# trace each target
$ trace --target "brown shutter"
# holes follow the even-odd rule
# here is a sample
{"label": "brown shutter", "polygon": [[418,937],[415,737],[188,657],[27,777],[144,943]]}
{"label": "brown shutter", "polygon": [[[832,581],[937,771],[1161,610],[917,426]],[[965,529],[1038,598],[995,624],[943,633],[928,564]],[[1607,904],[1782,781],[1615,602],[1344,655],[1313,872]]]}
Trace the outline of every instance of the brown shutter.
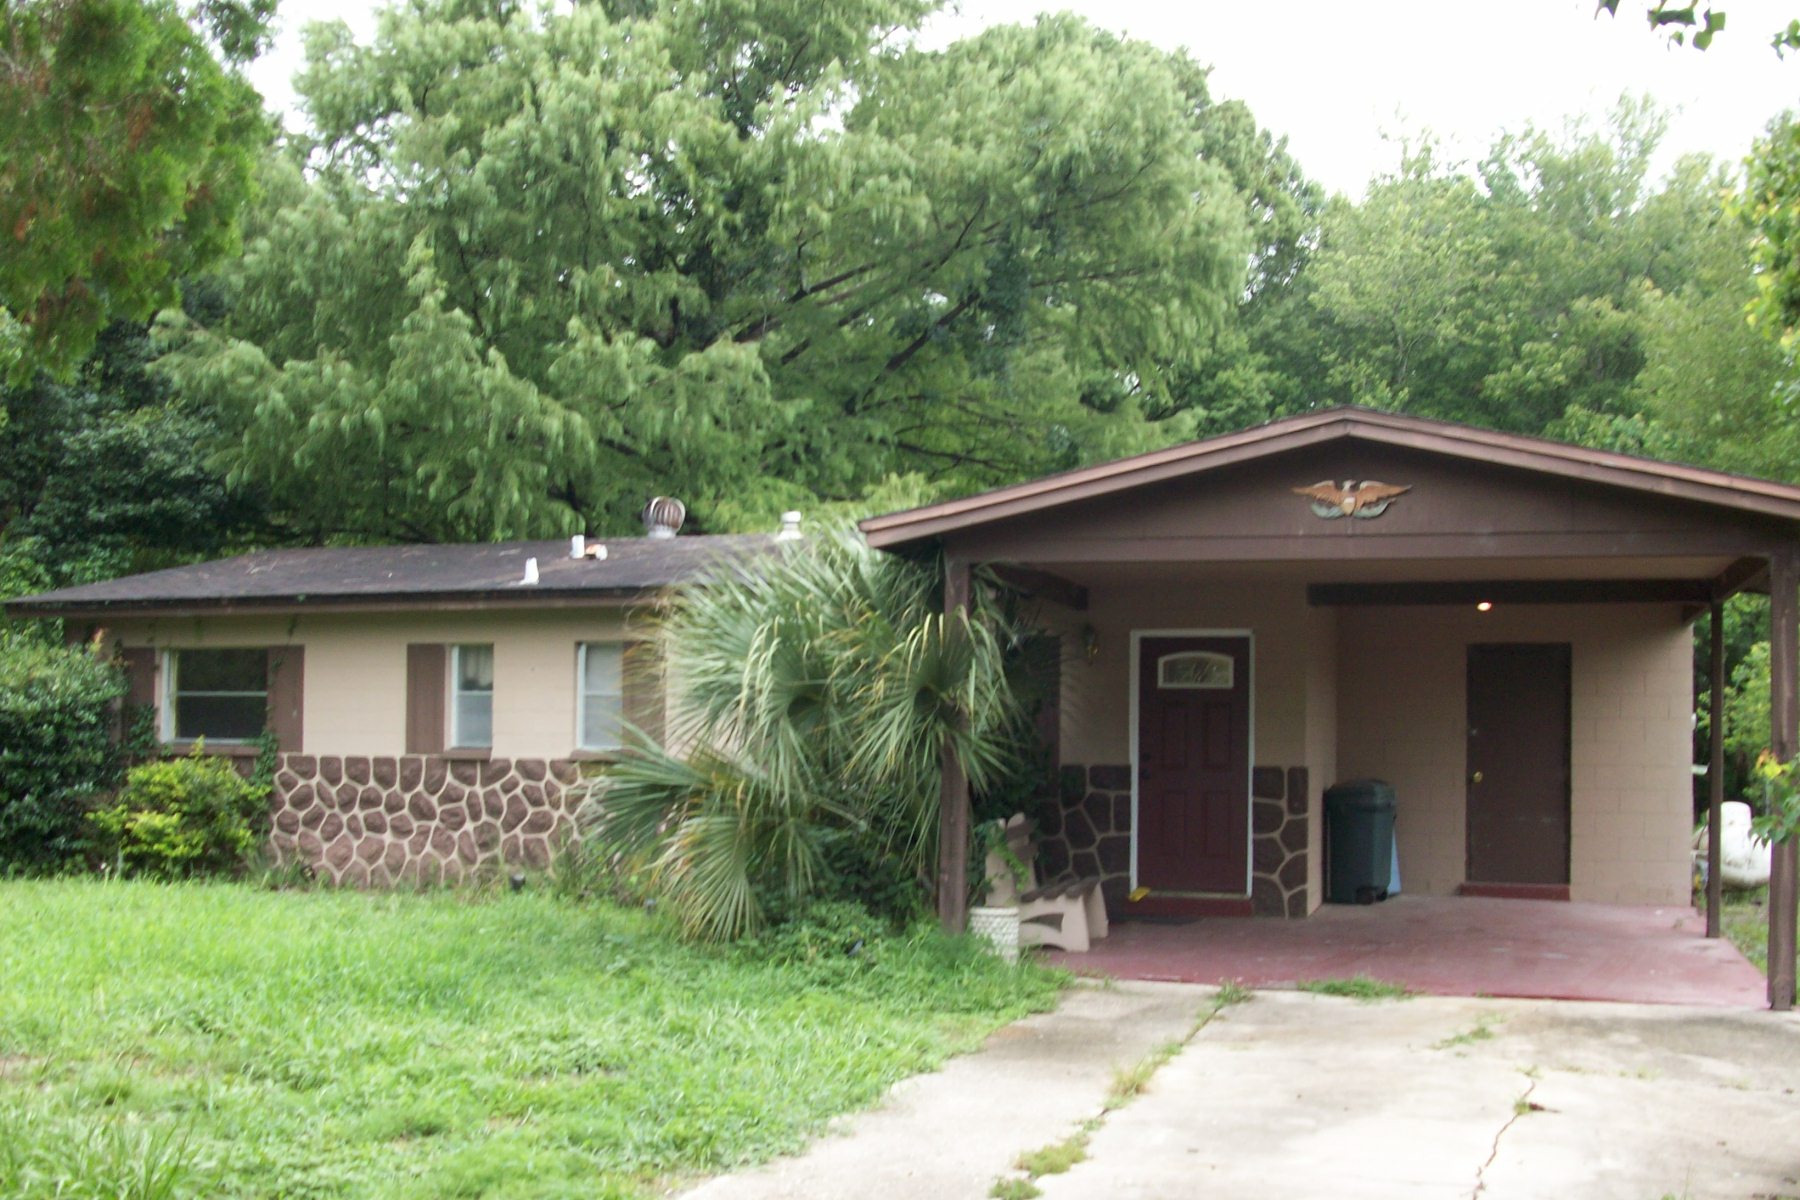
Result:
{"label": "brown shutter", "polygon": [[406,752],[412,754],[440,753],[445,747],[446,729],[447,647],[443,644],[408,644],[407,652]]}
{"label": "brown shutter", "polygon": [[623,645],[621,656],[622,704],[625,720],[658,744],[664,741],[666,689],[661,657],[652,641],[627,641]]}
{"label": "brown shutter", "polygon": [[300,646],[271,647],[268,652],[267,684],[268,694],[268,727],[282,753],[298,753],[303,751],[303,712],[304,648]]}
{"label": "brown shutter", "polygon": [[122,648],[117,655],[124,668],[128,685],[124,700],[127,705],[140,707],[154,705],[157,699],[156,686],[157,651],[149,647]]}

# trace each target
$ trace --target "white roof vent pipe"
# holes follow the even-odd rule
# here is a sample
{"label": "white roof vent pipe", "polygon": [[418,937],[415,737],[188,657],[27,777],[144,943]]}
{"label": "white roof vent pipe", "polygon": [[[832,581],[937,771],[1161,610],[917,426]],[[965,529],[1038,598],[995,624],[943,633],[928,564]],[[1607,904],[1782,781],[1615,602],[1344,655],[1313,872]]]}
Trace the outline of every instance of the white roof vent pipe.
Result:
{"label": "white roof vent pipe", "polygon": [[666,497],[654,497],[647,503],[642,513],[646,537],[655,540],[665,540],[675,538],[686,517],[686,506],[677,499]]}
{"label": "white roof vent pipe", "polygon": [[791,510],[782,514],[780,528],[776,535],[776,541],[782,542],[804,539],[804,535],[801,530],[802,512]]}
{"label": "white roof vent pipe", "polygon": [[583,534],[571,535],[569,554],[570,559],[583,559],[586,555],[586,540]]}
{"label": "white roof vent pipe", "polygon": [[539,572],[538,561],[536,557],[528,557],[525,562],[523,576],[519,582],[521,586],[533,586],[539,584]]}

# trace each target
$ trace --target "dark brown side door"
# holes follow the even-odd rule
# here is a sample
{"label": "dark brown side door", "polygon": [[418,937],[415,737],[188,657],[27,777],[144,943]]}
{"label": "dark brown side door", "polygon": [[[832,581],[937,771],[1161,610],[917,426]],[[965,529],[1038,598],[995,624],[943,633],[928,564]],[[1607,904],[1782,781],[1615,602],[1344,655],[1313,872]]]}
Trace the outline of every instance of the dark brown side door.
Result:
{"label": "dark brown side door", "polygon": [[1250,648],[1247,636],[1189,637],[1144,637],[1139,644],[1137,883],[1164,892],[1245,894],[1247,880],[1250,692]]}
{"label": "dark brown side door", "polygon": [[1467,877],[1470,882],[1555,885],[1569,883],[1570,721],[1570,646],[1566,644],[1477,644],[1467,648]]}

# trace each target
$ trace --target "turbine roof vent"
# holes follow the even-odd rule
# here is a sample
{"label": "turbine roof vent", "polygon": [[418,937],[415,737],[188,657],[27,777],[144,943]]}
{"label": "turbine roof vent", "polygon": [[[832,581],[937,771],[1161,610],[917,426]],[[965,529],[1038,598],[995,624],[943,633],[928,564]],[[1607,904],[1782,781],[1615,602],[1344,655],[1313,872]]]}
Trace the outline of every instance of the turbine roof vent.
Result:
{"label": "turbine roof vent", "polygon": [[685,519],[686,513],[685,505],[678,499],[658,496],[651,499],[646,505],[642,513],[646,536],[651,539],[660,540],[672,539],[677,535]]}

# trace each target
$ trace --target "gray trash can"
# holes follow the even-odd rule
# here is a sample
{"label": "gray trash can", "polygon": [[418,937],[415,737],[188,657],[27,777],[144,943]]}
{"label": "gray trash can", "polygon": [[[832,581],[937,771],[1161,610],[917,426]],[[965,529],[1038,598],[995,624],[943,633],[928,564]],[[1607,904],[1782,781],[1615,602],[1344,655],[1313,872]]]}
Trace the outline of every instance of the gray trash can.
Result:
{"label": "gray trash can", "polygon": [[1394,787],[1382,780],[1366,779],[1336,783],[1324,792],[1327,842],[1326,853],[1326,897],[1329,902],[1345,904],[1369,904],[1386,898],[1389,894],[1395,849],[1393,836],[1396,802]]}

